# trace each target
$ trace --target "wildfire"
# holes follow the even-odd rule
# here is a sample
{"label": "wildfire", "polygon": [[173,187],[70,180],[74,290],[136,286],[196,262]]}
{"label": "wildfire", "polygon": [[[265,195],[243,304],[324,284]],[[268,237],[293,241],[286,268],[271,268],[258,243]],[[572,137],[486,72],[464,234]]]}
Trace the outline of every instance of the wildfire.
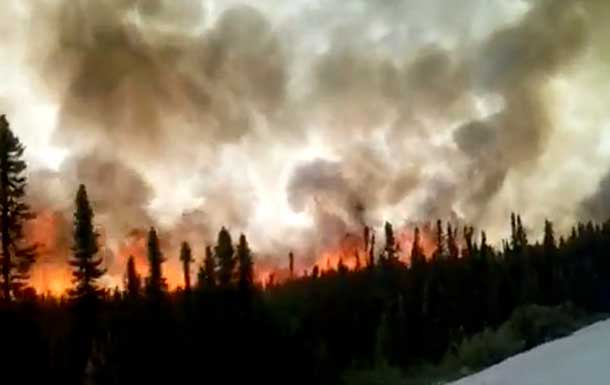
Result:
{"label": "wildfire", "polygon": [[323,251],[315,264],[320,271],[324,272],[337,269],[340,264],[342,264],[349,270],[356,270],[366,265],[368,256],[365,247],[365,243],[362,237],[350,234],[346,234],[338,245]]}
{"label": "wildfire", "polygon": [[[26,228],[27,240],[38,245],[38,259],[31,272],[30,283],[38,292],[59,296],[64,294],[72,285],[71,269],[68,262],[71,242],[71,227],[68,219],[59,211],[41,210],[35,219],[29,222]],[[339,269],[340,265],[351,272],[368,266],[371,248],[376,247],[373,251],[376,259],[384,246],[385,240],[377,236],[376,246],[370,238],[365,242],[366,233],[358,235],[351,233],[344,236],[334,244],[322,250],[311,267],[297,263],[309,273],[315,265],[321,273]],[[111,248],[103,249],[115,256],[104,283],[110,288],[116,286],[123,287],[125,270],[129,256],[134,256],[136,268],[141,277],[145,277],[148,271],[147,250],[147,231],[140,229],[134,229],[126,237]],[[264,287],[270,284],[278,284],[301,275],[297,271],[291,272],[287,263],[279,269],[276,264],[266,262],[255,265],[255,281]],[[166,262],[163,266],[164,273],[169,289],[173,290],[182,286],[184,278],[178,255],[178,247],[163,241],[161,247],[165,252]],[[395,232],[396,248],[400,261],[409,265],[415,237],[415,225],[404,225]],[[419,232],[419,245],[424,255],[428,258],[433,254],[436,248],[436,236],[430,225],[423,225]],[[191,272],[194,276],[201,258],[197,258]],[[100,243],[105,244],[107,240],[101,237]]]}
{"label": "wildfire", "polygon": [[36,218],[28,222],[25,231],[28,242],[36,244],[37,248],[38,259],[34,265],[30,275],[30,284],[40,293],[45,293],[57,296],[62,295],[71,285],[71,273],[68,261],[68,256],[70,251],[68,234],[67,231],[69,228],[62,214],[59,212],[48,210],[43,210],[38,212]]}
{"label": "wildfire", "polygon": [[[127,261],[130,256],[134,257],[136,270],[141,277],[145,277],[148,271],[147,248],[147,231],[140,229],[136,229],[131,231],[125,239],[118,245],[116,268],[117,268],[116,275],[121,276],[124,272],[127,265]],[[169,289],[173,290],[183,285],[183,274],[178,261],[177,250],[173,253],[166,253],[165,257],[167,262],[163,266],[163,271]]]}

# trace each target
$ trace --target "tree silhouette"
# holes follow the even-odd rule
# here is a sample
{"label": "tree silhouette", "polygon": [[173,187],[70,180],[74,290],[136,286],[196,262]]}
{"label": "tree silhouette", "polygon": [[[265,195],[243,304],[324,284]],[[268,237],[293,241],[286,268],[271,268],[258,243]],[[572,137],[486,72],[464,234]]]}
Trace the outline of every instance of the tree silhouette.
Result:
{"label": "tree silhouette", "polygon": [[225,227],[222,227],[218,235],[217,245],[215,247],[215,255],[217,259],[219,269],[218,270],[218,281],[220,286],[227,287],[231,282],[233,277],[236,261],[234,254],[234,248],[232,242],[231,235]]}
{"label": "tree silhouette", "polygon": [[24,147],[19,140],[13,133],[5,116],[1,114],[0,119],[0,217],[2,249],[1,262],[2,284],[2,294],[5,301],[10,301],[12,295],[23,287],[28,277],[28,273],[35,259],[36,245],[26,245],[23,231],[25,222],[34,217],[28,206],[24,201],[26,185],[26,178],[24,174],[26,167],[26,163],[22,158],[24,151]]}
{"label": "tree silhouette", "polygon": [[188,293],[191,289],[190,270],[190,266],[193,261],[192,253],[191,248],[188,242],[183,242],[181,246],[180,256],[180,260],[182,263],[185,289]]}
{"label": "tree silhouette", "polygon": [[239,279],[238,283],[241,290],[248,290],[252,287],[253,283],[253,264],[251,252],[245,235],[241,234],[237,248],[237,255],[238,265]]}
{"label": "tree silhouette", "polygon": [[294,277],[294,253],[291,251],[290,251],[288,256],[289,261],[289,265],[290,279],[293,279]]}
{"label": "tree silhouette", "polygon": [[544,248],[547,253],[552,253],[555,251],[556,247],[555,235],[554,234],[553,225],[551,221],[545,220],[544,236],[543,243]]}
{"label": "tree silhouette", "polygon": [[385,235],[385,246],[384,250],[385,254],[384,258],[386,262],[392,264],[396,262],[398,258],[397,253],[396,245],[396,241],[392,225],[388,222],[386,222],[384,227]]}
{"label": "tree silhouette", "polygon": [[100,267],[102,263],[102,257],[97,258],[98,246],[97,242],[98,236],[93,224],[94,214],[89,202],[85,186],[81,184],[76,195],[74,219],[74,234],[73,232],[74,243],[72,248],[73,254],[70,264],[74,269],[72,273],[75,287],[70,291],[71,296],[79,302],[86,302],[90,303],[96,301],[102,295],[103,291],[99,286],[98,279],[105,274],[105,270]]}
{"label": "tree silhouette", "polygon": [[136,298],[139,296],[141,287],[141,279],[135,268],[135,261],[133,256],[129,256],[127,264],[126,281],[125,286],[127,291],[127,295],[131,298]]}
{"label": "tree silhouette", "polygon": [[368,261],[368,266],[372,269],[375,265],[375,235],[374,232],[371,236],[370,246],[369,250]]}
{"label": "tree silhouette", "polygon": [[411,256],[411,262],[412,266],[417,266],[423,264],[425,261],[425,257],[420,242],[421,242],[420,235],[420,230],[417,226],[414,231],[414,236],[412,245]]}
{"label": "tree silhouette", "polygon": [[167,290],[167,285],[165,279],[162,274],[162,265],[165,261],[160,249],[159,240],[155,228],[151,227],[149,231],[147,244],[148,248],[149,274],[146,287],[148,296],[154,301],[159,301]]}
{"label": "tree silhouette", "polygon": [[433,255],[434,259],[443,259],[445,255],[445,246],[443,230],[442,226],[442,222],[439,218],[439,220],[437,220],[436,229],[436,237],[437,247]]}
{"label": "tree silhouette", "polygon": [[452,228],[451,223],[447,222],[447,243],[448,255],[450,259],[454,260],[459,257],[459,248],[457,242],[457,227],[455,231]]}
{"label": "tree silhouette", "polygon": [[206,245],[205,251],[205,255],[203,263],[199,270],[198,277],[198,286],[201,288],[214,288],[216,285],[216,265],[211,247]]}

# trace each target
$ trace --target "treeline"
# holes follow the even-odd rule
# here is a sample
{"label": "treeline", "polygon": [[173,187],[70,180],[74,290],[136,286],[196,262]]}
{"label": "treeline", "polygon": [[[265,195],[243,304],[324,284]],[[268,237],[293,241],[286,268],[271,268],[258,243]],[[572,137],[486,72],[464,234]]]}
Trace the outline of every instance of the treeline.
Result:
{"label": "treeline", "polygon": [[194,260],[191,246],[184,242],[179,253],[184,273],[184,290],[169,292],[163,273],[164,258],[155,229],[148,231],[148,272],[144,279],[138,275],[133,258],[127,260],[125,290],[112,292],[104,289],[99,280],[105,273],[99,252],[93,209],[89,203],[85,186],[79,186],[75,200],[72,256],[73,286],[66,298],[40,297],[27,288],[27,271],[34,262],[35,246],[27,244],[22,226],[33,217],[25,203],[23,148],[3,117],[0,121],[0,217],[2,249],[2,304],[0,308],[0,376],[4,383],[111,384],[154,383],[269,383],[338,384],[344,372],[387,365],[407,370],[425,363],[436,363],[471,336],[487,328],[494,329],[507,320],[515,309],[527,304],[554,305],[570,303],[587,312],[610,312],[610,224],[577,224],[567,238],[556,237],[551,222],[545,222],[543,242],[531,243],[519,215],[510,216],[510,237],[498,250],[487,243],[485,232],[475,238],[473,228],[457,229],[438,220],[435,230],[435,253],[424,256],[419,230],[415,228],[410,263],[400,261],[397,241],[391,224],[386,224],[382,249],[376,248],[373,234],[367,227],[363,231],[365,263],[351,271],[342,263],[323,272],[316,268],[300,278],[293,274],[294,255],[288,256],[292,279],[263,289],[254,283],[252,253],[244,234],[235,243],[227,229],[221,229],[214,247],[207,247],[195,283],[190,281]]}

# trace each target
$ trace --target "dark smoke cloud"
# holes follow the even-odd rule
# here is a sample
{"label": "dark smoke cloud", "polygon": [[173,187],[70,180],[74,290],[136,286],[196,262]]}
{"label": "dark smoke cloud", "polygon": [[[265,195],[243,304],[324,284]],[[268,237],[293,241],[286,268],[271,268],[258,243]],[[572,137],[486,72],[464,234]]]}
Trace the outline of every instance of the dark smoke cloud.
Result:
{"label": "dark smoke cloud", "polygon": [[591,220],[599,222],[606,222],[610,217],[610,172],[602,178],[602,179],[599,183],[597,190],[583,201],[581,205],[580,216],[586,220]]}
{"label": "dark smoke cloud", "polygon": [[53,90],[64,89],[60,96],[61,108],[56,140],[67,145],[78,146],[85,142],[102,143],[132,157],[143,157],[149,160],[155,156],[176,155],[175,146],[185,151],[189,144],[237,140],[251,129],[253,113],[272,116],[283,102],[286,75],[282,49],[268,21],[258,10],[248,7],[238,7],[224,12],[214,26],[202,33],[203,15],[200,1],[115,1],[105,2],[86,0],[75,3],[68,1],[44,15],[49,31],[56,31],[56,40],[51,43],[44,54],[48,59],[42,63],[45,76]]}
{"label": "dark smoke cloud", "polygon": [[535,163],[544,152],[554,124],[544,93],[545,83],[577,58],[589,42],[585,15],[576,1],[542,1],[535,6],[519,24],[496,32],[483,44],[472,69],[476,87],[485,92],[492,92],[501,95],[504,105],[500,112],[484,120],[475,121],[465,124],[455,131],[454,139],[459,148],[471,159],[468,174],[470,181],[475,181],[469,200],[477,213],[485,209],[486,204],[501,189],[510,170],[514,169],[520,172],[534,171]]}
{"label": "dark smoke cloud", "polygon": [[[453,3],[425,0],[328,1],[317,7],[302,7],[286,16],[264,2],[251,7],[188,0],[30,1],[32,23],[25,31],[28,70],[36,75],[36,84],[59,108],[53,140],[72,154],[57,171],[32,174],[32,202],[61,213],[69,224],[73,195],[78,183],[87,183],[100,223],[112,237],[121,239],[134,230],[160,225],[170,248],[176,249],[181,237],[201,245],[212,241],[219,227],[226,224],[235,232],[251,230],[258,205],[270,189],[284,189],[291,210],[309,213],[318,230],[304,229],[297,241],[306,254],[368,224],[379,227],[386,220],[460,218],[467,222],[497,222],[505,218],[490,218],[489,204],[505,190],[508,182],[518,183],[536,170],[552,139],[557,122],[548,85],[585,54],[609,58],[605,18],[610,12],[605,0],[543,0],[520,6],[530,10],[508,16],[500,10],[518,5],[480,0]],[[151,213],[150,206],[155,199],[169,202],[172,188],[188,190],[186,197],[198,201],[167,223]],[[0,30],[12,38],[20,36],[14,24],[0,23]],[[289,247],[265,232],[269,244],[284,252]],[[267,173],[280,175],[267,178],[276,185],[260,190],[257,178],[266,179]],[[311,148],[314,155],[301,156],[302,150]],[[0,101],[11,108],[19,103]]]}

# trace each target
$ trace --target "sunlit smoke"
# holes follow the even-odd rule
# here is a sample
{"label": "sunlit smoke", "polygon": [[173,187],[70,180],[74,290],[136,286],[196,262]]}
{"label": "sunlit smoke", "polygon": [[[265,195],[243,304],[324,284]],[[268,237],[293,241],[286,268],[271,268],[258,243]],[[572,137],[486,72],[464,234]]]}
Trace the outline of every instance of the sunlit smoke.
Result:
{"label": "sunlit smoke", "polygon": [[[57,292],[68,285],[73,193],[81,182],[87,184],[101,238],[108,286],[122,285],[127,256],[134,255],[139,274],[147,276],[144,234],[151,225],[159,228],[167,262],[164,267],[171,288],[183,283],[177,257],[181,241],[190,241],[199,264],[205,246],[212,245],[221,226],[228,226],[234,236],[247,233],[261,277],[285,278],[287,252],[294,250],[299,274],[315,265],[336,267],[340,260],[354,270],[364,225],[375,228],[379,248],[384,221],[395,223],[403,261],[407,262],[414,227],[403,225],[444,219],[488,229],[492,243],[506,235],[509,212],[518,210],[532,229],[541,229],[545,218],[552,219],[561,232],[577,219],[606,219],[608,183],[600,182],[610,167],[610,141],[604,141],[610,119],[606,98],[610,88],[608,72],[610,3],[604,0],[514,1],[470,0],[448,4],[443,0],[387,1],[350,0],[270,2],[131,0],[6,0],[0,6],[0,31],[5,37],[0,45],[6,59],[1,63],[0,110],[26,145],[30,169],[30,202],[40,216],[31,226],[33,239],[45,245],[31,279],[37,288]],[[422,226],[422,241],[427,255],[432,247]]]}

